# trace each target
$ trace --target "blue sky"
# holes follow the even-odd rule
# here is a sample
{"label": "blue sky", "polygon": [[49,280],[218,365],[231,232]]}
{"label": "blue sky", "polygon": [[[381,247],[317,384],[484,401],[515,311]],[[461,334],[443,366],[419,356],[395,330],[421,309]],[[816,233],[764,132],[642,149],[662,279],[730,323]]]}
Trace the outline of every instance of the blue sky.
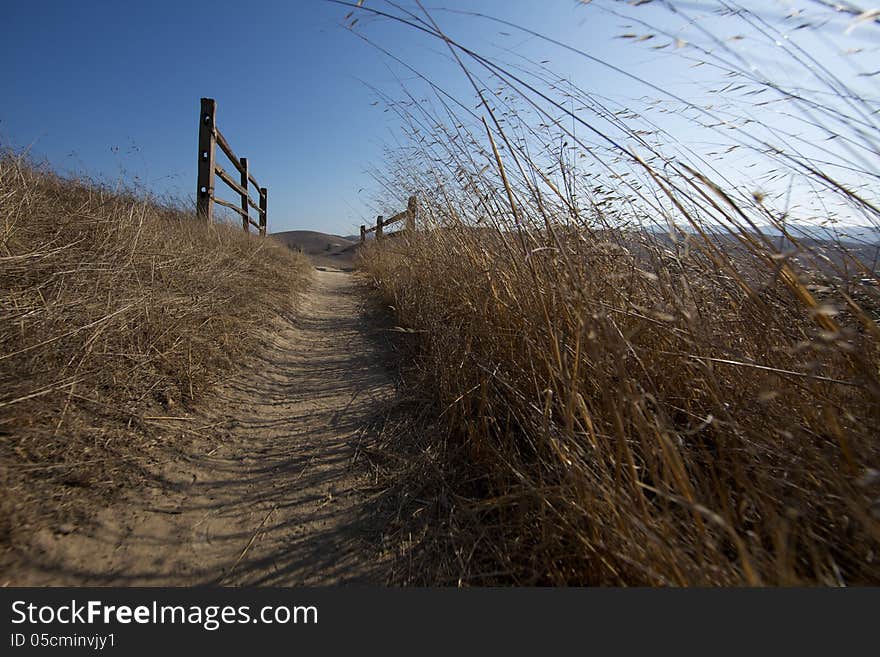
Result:
{"label": "blue sky", "polygon": [[[250,2],[131,2],[109,1],[7,3],[0,29],[0,143],[27,149],[62,172],[84,172],[107,181],[129,180],[161,194],[191,196],[195,187],[199,97],[210,96],[218,100],[218,123],[240,156],[248,156],[253,174],[269,189],[270,231],[304,228],[349,235],[374,215],[367,199],[375,186],[367,170],[382,164],[383,146],[395,143],[399,122],[378,100],[367,84],[399,98],[398,76],[409,75],[341,25],[347,9],[321,0]],[[620,99],[643,96],[645,90],[603,69],[526,36],[446,9],[470,8],[504,17],[573,44],[674,89],[686,89],[696,75],[685,66],[671,66],[660,56],[612,38],[626,28],[622,19],[570,0],[452,0],[433,7],[435,16],[449,33],[463,42],[512,61],[520,54],[548,57],[556,71]],[[461,97],[471,94],[439,44],[392,22],[364,17],[356,28]]]}
{"label": "blue sky", "polygon": [[[372,183],[365,171],[381,162],[382,148],[396,125],[362,80],[381,88],[397,85],[381,55],[340,26],[347,9],[318,0],[262,2],[91,1],[6,3],[0,30],[0,141],[25,149],[62,171],[84,172],[110,181],[133,180],[158,192],[190,196],[195,186],[199,97],[208,96],[218,100],[218,124],[240,156],[247,156],[256,178],[270,189],[270,230],[305,228],[350,234],[369,213],[359,198]],[[374,21],[365,28],[370,37],[428,63],[436,46],[419,45],[420,38],[399,26]]]}

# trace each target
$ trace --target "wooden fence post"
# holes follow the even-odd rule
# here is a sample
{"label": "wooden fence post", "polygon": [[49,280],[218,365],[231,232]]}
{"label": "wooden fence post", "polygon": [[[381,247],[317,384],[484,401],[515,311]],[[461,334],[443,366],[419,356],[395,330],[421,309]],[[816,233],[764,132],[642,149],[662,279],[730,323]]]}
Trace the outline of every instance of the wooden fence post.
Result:
{"label": "wooden fence post", "polygon": [[366,226],[361,224],[360,229],[360,239],[361,243],[365,242],[366,238]]}
{"label": "wooden fence post", "polygon": [[197,193],[197,214],[210,224],[213,222],[215,160],[215,148],[216,100],[209,98],[202,98],[201,103],[199,123],[199,147]]}
{"label": "wooden fence post", "polygon": [[266,187],[261,187],[259,191],[260,192],[259,197],[260,212],[259,225],[260,225],[259,232],[260,236],[265,236],[267,228],[267,196],[268,192]]}
{"label": "wooden fence post", "polygon": [[415,231],[416,227],[417,200],[415,196],[410,196],[408,200],[407,214],[405,228],[408,231]]}
{"label": "wooden fence post", "polygon": [[378,215],[376,226],[376,239],[378,240],[382,239],[383,235],[383,217]]}
{"label": "wooden fence post", "polygon": [[[243,157],[238,159],[241,165],[240,170],[240,183],[242,188],[246,192],[249,184],[248,175],[248,162],[247,158]],[[244,231],[249,233],[249,221],[248,198],[247,192],[241,195],[241,208],[244,213],[242,217]]]}

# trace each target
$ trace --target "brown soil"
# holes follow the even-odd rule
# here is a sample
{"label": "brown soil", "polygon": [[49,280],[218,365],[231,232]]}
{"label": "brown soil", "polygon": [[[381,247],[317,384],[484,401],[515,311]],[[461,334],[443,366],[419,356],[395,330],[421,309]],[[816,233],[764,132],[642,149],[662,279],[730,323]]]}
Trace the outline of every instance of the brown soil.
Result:
{"label": "brown soil", "polygon": [[365,319],[357,283],[350,273],[319,269],[313,286],[294,317],[279,320],[260,359],[247,364],[219,390],[209,412],[164,421],[184,427],[192,438],[187,448],[151,468],[155,477],[146,490],[132,490],[124,501],[95,511],[91,524],[65,525],[38,531],[28,556],[9,570],[1,585],[311,585],[386,582],[389,562],[380,549],[381,521],[366,511],[372,485],[359,449],[369,443],[376,416],[393,391],[391,378],[382,364],[381,326]]}

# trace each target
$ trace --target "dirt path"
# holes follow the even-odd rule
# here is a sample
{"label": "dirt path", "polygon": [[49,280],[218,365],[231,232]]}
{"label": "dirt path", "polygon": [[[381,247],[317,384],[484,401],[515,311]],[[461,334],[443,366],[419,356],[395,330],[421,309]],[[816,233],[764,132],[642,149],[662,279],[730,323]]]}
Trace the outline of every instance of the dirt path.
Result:
{"label": "dirt path", "polygon": [[211,419],[227,434],[220,442],[196,438],[186,453],[154,468],[158,481],[148,492],[99,512],[95,527],[41,533],[37,538],[32,563],[21,569],[12,583],[20,585],[190,585],[201,584],[316,585],[361,582],[383,583],[384,571],[376,541],[377,529],[365,512],[369,484],[362,469],[352,465],[379,402],[391,395],[391,380],[381,364],[381,347],[375,336],[379,328],[362,319],[361,299],[351,273],[317,270],[315,281],[295,319],[281,322],[265,354],[221,388]]}

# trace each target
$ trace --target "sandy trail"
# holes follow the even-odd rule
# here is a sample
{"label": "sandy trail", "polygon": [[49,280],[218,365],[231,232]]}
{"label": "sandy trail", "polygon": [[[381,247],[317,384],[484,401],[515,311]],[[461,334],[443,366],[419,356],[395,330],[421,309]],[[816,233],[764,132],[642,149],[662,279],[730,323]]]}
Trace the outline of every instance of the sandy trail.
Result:
{"label": "sandy trail", "polygon": [[222,431],[222,441],[196,438],[184,454],[149,469],[156,478],[151,488],[97,513],[94,526],[42,532],[36,538],[32,559],[19,570],[11,583],[19,585],[189,585],[204,584],[289,586],[384,582],[385,567],[379,553],[376,522],[365,512],[369,483],[363,470],[354,464],[377,408],[393,392],[390,378],[383,366],[377,327],[363,320],[360,296],[351,273],[319,271],[295,318],[280,322],[262,359],[248,365],[221,388],[206,423],[218,423],[204,432]]}

